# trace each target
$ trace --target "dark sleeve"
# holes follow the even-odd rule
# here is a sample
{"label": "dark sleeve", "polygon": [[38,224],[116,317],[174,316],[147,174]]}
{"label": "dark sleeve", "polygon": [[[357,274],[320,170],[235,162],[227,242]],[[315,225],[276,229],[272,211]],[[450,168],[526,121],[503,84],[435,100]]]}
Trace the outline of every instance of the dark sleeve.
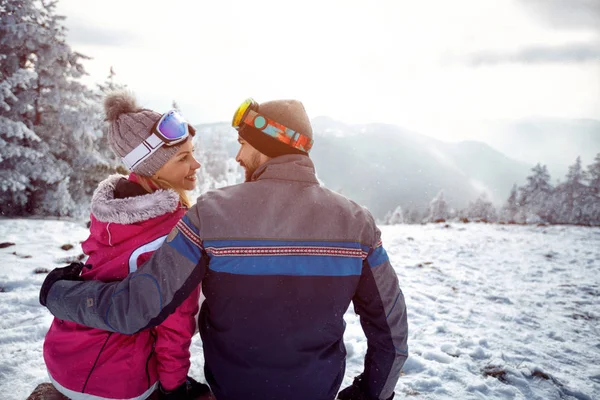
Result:
{"label": "dark sleeve", "polygon": [[363,377],[371,397],[379,399],[388,399],[392,394],[399,378],[401,369],[408,355],[408,348],[407,343],[408,329],[406,309],[404,297],[399,285],[397,276],[389,261],[387,254],[380,241],[380,232],[376,228],[376,241],[364,262],[358,287],[353,300],[355,311],[360,317],[360,321],[367,340],[367,351],[364,364],[364,373]]}
{"label": "dark sleeve", "polygon": [[95,328],[127,334],[133,334],[147,328],[157,326],[167,318],[200,284],[208,267],[208,257],[202,246],[199,231],[195,222],[194,207],[178,223],[168,236],[165,242],[141,268],[127,276],[122,282],[104,283],[97,281],[58,281],[51,288],[47,298],[47,307],[55,317]]}

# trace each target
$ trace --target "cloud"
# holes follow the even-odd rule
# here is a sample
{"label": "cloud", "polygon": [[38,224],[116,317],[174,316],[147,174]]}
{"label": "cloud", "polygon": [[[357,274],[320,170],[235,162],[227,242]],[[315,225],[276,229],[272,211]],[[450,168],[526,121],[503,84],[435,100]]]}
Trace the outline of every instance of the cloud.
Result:
{"label": "cloud", "polygon": [[554,30],[571,31],[582,31],[591,33],[594,39],[583,42],[569,42],[562,44],[533,45],[525,46],[511,50],[497,51],[493,50],[477,52],[467,56],[467,63],[473,66],[507,64],[543,64],[600,62],[600,0],[517,0],[528,14],[542,24]]}
{"label": "cloud", "polygon": [[508,63],[534,64],[545,63],[582,63],[587,62],[600,61],[600,40],[598,41],[571,43],[563,45],[545,46],[533,46],[527,47],[511,52],[481,52],[468,56],[468,63],[475,66],[482,65],[492,65]]}
{"label": "cloud", "polygon": [[575,29],[579,30],[583,29],[595,31],[600,34],[600,0],[519,0],[525,7],[532,17],[539,19],[541,22],[554,28],[567,29]]}
{"label": "cloud", "polygon": [[121,46],[130,45],[138,41],[136,35],[131,32],[123,30],[116,30],[96,25],[76,19],[69,19],[66,24],[68,28],[68,40],[71,45],[115,46]]}

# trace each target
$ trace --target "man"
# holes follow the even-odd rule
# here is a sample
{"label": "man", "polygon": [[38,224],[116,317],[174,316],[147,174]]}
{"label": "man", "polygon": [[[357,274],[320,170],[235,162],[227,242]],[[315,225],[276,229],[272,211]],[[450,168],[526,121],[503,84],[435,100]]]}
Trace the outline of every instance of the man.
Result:
{"label": "man", "polygon": [[363,373],[338,395],[343,400],[391,399],[407,354],[407,323],[405,303],[396,275],[381,244],[380,234],[369,212],[346,198],[319,185],[308,153],[312,145],[312,129],[303,105],[295,100],[279,100],[259,104],[249,99],[235,112],[233,125],[239,132],[240,149],[235,159],[246,169],[246,183],[211,191],[201,196],[169,235],[164,245],[137,271],[119,283],[75,282],[77,271],[58,269],[50,273],[41,290],[40,300],[56,317],[111,331],[131,334],[159,324],[201,283],[205,298],[198,320],[205,356],[205,376],[217,400],[333,400],[340,386],[345,372],[344,313],[352,301],[369,343]]}

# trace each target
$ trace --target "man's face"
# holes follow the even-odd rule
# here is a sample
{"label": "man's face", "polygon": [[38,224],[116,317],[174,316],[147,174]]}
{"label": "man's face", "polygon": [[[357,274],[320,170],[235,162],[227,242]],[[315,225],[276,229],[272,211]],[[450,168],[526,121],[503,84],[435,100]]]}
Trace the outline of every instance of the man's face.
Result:
{"label": "man's face", "polygon": [[236,156],[236,160],[245,170],[245,181],[248,182],[250,181],[253,174],[260,165],[269,160],[269,158],[257,150],[242,138],[238,136],[238,141],[240,144],[240,148]]}

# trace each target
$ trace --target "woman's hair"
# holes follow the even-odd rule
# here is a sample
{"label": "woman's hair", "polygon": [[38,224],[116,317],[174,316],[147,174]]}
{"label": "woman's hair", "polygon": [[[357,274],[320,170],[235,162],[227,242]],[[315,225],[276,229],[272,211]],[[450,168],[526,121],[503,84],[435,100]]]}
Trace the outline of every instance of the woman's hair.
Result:
{"label": "woman's hair", "polygon": [[163,179],[144,176],[138,175],[139,183],[145,190],[151,193],[156,189],[152,188],[169,189],[176,191],[179,195],[180,200],[181,204],[187,208],[190,208],[192,204],[190,199],[187,193],[184,189],[177,189],[173,187],[170,183]]}

